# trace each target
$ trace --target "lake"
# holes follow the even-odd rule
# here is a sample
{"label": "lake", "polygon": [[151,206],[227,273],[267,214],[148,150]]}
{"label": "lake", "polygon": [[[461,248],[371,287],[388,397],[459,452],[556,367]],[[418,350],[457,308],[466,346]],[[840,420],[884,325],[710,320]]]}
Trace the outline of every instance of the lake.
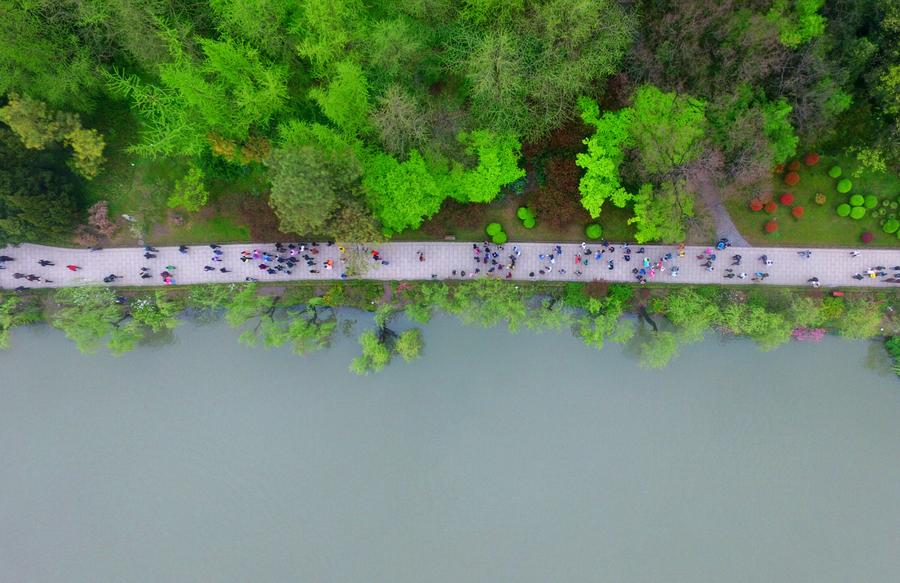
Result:
{"label": "lake", "polygon": [[83,356],[59,333],[42,326],[14,332],[13,348],[0,354],[0,580],[12,582],[580,582],[827,582],[900,581],[900,381],[869,365],[870,344],[829,339],[819,344],[793,343],[765,355],[748,342],[713,339],[689,347],[663,371],[642,371],[628,350],[612,344],[599,353],[566,334],[509,334],[503,329],[479,329],[440,317],[425,327],[426,355],[410,366],[397,361],[380,374],[359,379],[346,369],[357,348],[354,338],[342,339],[331,349],[302,359],[282,350],[246,349],[223,324],[180,327],[173,344],[143,348],[122,357]]}

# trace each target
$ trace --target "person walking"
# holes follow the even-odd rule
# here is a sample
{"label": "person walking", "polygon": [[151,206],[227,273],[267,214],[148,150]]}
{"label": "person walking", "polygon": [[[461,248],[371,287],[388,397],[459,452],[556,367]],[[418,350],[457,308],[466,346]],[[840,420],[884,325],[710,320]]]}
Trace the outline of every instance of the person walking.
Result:
{"label": "person walking", "polygon": [[81,269],[81,267],[76,265],[67,265],[66,268],[73,272],[77,271]]}

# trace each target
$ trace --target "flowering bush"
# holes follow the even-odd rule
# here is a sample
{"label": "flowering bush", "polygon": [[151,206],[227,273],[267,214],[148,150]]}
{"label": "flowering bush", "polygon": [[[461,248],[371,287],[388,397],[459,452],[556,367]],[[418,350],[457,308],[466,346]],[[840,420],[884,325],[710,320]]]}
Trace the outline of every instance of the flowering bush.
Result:
{"label": "flowering bush", "polygon": [[802,217],[805,211],[803,207],[801,206],[796,206],[791,209],[791,213],[793,217],[798,219]]}
{"label": "flowering bush", "polygon": [[769,214],[773,214],[777,209],[777,204],[773,201],[769,201],[771,202],[766,203],[764,207],[765,212]]}
{"label": "flowering bush", "polygon": [[791,192],[787,192],[782,194],[779,200],[782,205],[789,206],[794,203],[794,196]]}
{"label": "flowering bush", "polygon": [[754,212],[757,212],[763,209],[763,205],[762,201],[757,198],[755,198],[750,201],[750,210]]}
{"label": "flowering bush", "polygon": [[794,186],[800,182],[800,177],[798,173],[794,171],[786,173],[784,180],[785,184],[790,186]]}
{"label": "flowering bush", "polygon": [[787,169],[791,172],[795,172],[799,170],[800,168],[800,161],[798,160],[793,160],[788,164]]}
{"label": "flowering bush", "polygon": [[813,152],[809,152],[804,157],[804,163],[808,166],[814,166],[819,162],[820,158],[819,154]]}
{"label": "flowering bush", "polygon": [[826,334],[826,329],[822,328],[810,328],[801,327],[793,329],[792,333],[792,338],[795,340],[805,342],[820,342]]}
{"label": "flowering bush", "polygon": [[815,203],[819,205],[823,205],[827,202],[827,198],[826,197],[823,193],[817,193],[815,196]]}
{"label": "flowering bush", "polygon": [[862,233],[860,238],[862,243],[867,244],[871,243],[874,239],[874,235],[870,232],[867,231]]}
{"label": "flowering bush", "polygon": [[767,234],[771,234],[777,231],[778,227],[778,223],[774,219],[766,222],[764,226],[764,229]]}

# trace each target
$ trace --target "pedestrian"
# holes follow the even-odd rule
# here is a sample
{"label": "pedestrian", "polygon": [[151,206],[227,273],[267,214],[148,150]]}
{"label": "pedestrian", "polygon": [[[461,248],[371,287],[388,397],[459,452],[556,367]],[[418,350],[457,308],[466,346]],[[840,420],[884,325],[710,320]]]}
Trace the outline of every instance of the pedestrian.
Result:
{"label": "pedestrian", "polygon": [[66,268],[73,272],[77,271],[81,269],[82,268],[76,265],[67,265]]}
{"label": "pedestrian", "polygon": [[52,262],[44,259],[42,259],[37,262],[42,266],[52,266],[56,265]]}
{"label": "pedestrian", "polygon": [[204,271],[208,272],[210,271],[214,271],[215,269],[214,267],[207,265],[208,266],[204,266]]}
{"label": "pedestrian", "polygon": [[178,248],[179,252],[183,254],[187,254],[189,249],[188,247],[184,245],[180,245]]}
{"label": "pedestrian", "polygon": [[222,273],[228,273],[232,271],[224,267],[223,267],[218,270]]}
{"label": "pedestrian", "polygon": [[158,257],[154,254],[149,252],[145,252],[143,256],[144,256],[145,259],[152,259]]}

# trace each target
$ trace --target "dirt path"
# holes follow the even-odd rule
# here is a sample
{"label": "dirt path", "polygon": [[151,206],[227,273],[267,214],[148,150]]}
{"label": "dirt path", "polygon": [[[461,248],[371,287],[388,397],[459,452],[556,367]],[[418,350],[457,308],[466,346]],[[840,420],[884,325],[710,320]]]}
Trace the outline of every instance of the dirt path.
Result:
{"label": "dirt path", "polygon": [[715,221],[717,237],[725,237],[729,239],[735,247],[751,247],[750,243],[742,236],[733,222],[722,200],[718,189],[708,177],[704,177],[697,182],[701,198],[713,216]]}

